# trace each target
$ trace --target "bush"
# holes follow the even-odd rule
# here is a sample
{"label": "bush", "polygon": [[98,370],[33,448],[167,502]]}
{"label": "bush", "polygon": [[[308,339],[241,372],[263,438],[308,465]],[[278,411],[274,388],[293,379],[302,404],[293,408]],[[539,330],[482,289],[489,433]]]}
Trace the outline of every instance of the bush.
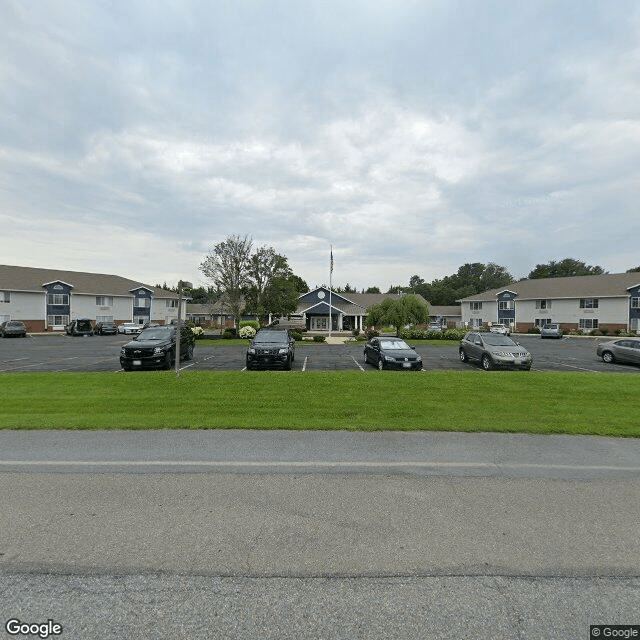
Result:
{"label": "bush", "polygon": [[355,328],[352,332],[352,334],[354,337],[358,337],[360,333],[360,330],[356,329]]}
{"label": "bush", "polygon": [[301,341],[302,339],[302,332],[299,330],[292,330],[291,332],[291,336],[297,341]]}
{"label": "bush", "polygon": [[204,337],[204,329],[199,326],[195,326],[190,328],[196,340],[201,339]]}
{"label": "bush", "polygon": [[250,321],[240,321],[239,324],[239,328],[240,330],[245,327],[249,327],[253,328],[256,332],[259,330],[260,326],[259,322],[256,320],[252,320]]}
{"label": "bush", "polygon": [[531,327],[533,328],[529,328],[527,331],[528,334],[540,334],[540,332],[541,332],[539,327]]}
{"label": "bush", "polygon": [[374,337],[378,337],[381,333],[373,328],[366,328],[364,332],[365,338],[368,340]]}
{"label": "bush", "polygon": [[238,335],[242,338],[250,339],[256,336],[257,332],[255,328],[250,325],[246,324],[240,328]]}
{"label": "bush", "polygon": [[223,333],[223,339],[232,339],[236,337],[236,329],[234,328],[226,328]]}
{"label": "bush", "polygon": [[326,342],[326,337],[323,335],[317,335],[313,336],[313,341],[317,343],[322,343]]}

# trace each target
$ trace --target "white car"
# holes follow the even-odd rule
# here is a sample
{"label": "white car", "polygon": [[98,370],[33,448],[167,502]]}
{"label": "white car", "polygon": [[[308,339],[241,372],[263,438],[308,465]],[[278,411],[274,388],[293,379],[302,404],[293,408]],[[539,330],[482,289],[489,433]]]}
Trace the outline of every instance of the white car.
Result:
{"label": "white car", "polygon": [[130,322],[128,323],[123,323],[118,326],[118,333],[125,334],[138,334],[142,329],[142,325],[135,323]]}
{"label": "white car", "polygon": [[490,333],[496,333],[505,335],[509,336],[511,332],[509,326],[501,323],[497,323],[490,326]]}

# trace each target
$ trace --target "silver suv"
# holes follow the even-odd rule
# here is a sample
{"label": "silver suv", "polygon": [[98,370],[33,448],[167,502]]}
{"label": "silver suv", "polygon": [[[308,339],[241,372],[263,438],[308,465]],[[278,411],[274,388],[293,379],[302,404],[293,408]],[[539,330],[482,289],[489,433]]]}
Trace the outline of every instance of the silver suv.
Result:
{"label": "silver suv", "polygon": [[459,348],[459,357],[462,362],[473,361],[478,361],[485,370],[490,370],[494,368],[510,368],[530,370],[532,365],[532,357],[530,353],[508,336],[496,333],[468,332],[461,341]]}

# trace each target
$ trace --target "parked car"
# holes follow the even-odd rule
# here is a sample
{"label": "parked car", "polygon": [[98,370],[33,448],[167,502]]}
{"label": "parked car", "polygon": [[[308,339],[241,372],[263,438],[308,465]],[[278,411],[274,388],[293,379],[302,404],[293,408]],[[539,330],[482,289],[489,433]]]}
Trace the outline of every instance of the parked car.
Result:
{"label": "parked car", "polygon": [[94,333],[97,335],[114,335],[118,333],[118,328],[114,322],[99,322],[95,324]]}
{"label": "parked car", "polygon": [[16,320],[2,322],[0,326],[0,334],[3,338],[13,336],[26,337],[27,333],[26,326],[22,321]]}
{"label": "parked car", "polygon": [[606,363],[625,362],[627,363],[640,364],[640,339],[625,338],[616,340],[604,342],[597,345],[596,352],[599,357]]}
{"label": "parked car", "polygon": [[79,318],[71,321],[65,328],[67,335],[74,336],[93,336],[93,329],[92,320],[88,318]]}
{"label": "parked car", "polygon": [[540,332],[540,338],[554,338],[559,339],[563,337],[563,332],[559,324],[554,323],[550,323],[542,326]]}
{"label": "parked car", "polygon": [[511,331],[509,326],[501,323],[495,323],[490,326],[490,332],[510,336]]}
{"label": "parked car", "polygon": [[459,357],[462,362],[473,361],[478,361],[485,370],[490,370],[494,368],[514,368],[526,370],[530,370],[532,363],[532,357],[530,353],[508,336],[495,333],[468,332],[459,344]]}
{"label": "parked car", "polygon": [[[120,364],[125,371],[148,368],[155,369],[169,369],[175,363],[177,326],[167,325],[147,328],[120,349]],[[182,326],[180,336],[180,360],[190,361],[193,357],[195,341],[192,331],[187,326]]]}
{"label": "parked car", "polygon": [[142,325],[136,323],[130,322],[126,322],[118,325],[118,333],[125,334],[138,334],[142,329]]}
{"label": "parked car", "polygon": [[250,369],[275,367],[290,370],[295,359],[295,340],[288,329],[277,329],[272,327],[259,330],[251,341],[246,353],[246,369]]}
{"label": "parked car", "polygon": [[378,367],[379,370],[388,369],[398,369],[421,370],[423,367],[421,356],[401,338],[391,337],[373,337],[365,344],[364,351],[364,358],[365,364],[370,363]]}

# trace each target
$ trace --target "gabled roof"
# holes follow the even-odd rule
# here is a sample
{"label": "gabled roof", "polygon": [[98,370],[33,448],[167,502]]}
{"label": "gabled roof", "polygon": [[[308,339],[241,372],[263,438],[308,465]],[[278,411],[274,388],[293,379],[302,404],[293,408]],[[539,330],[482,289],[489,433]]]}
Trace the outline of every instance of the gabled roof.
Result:
{"label": "gabled roof", "polygon": [[14,291],[28,291],[42,293],[44,284],[48,284],[60,281],[73,287],[75,294],[116,295],[131,297],[131,291],[143,287],[151,291],[156,298],[176,298],[176,293],[160,288],[154,287],[116,275],[48,269],[4,265],[0,265],[0,289]]}
{"label": "gabled roof", "polygon": [[[638,273],[608,274],[523,280],[509,285],[509,290],[517,294],[519,300],[579,298],[594,297],[600,298],[613,297],[628,297],[628,290],[637,285],[639,280]],[[506,290],[502,287],[463,298],[462,302],[481,301],[496,301],[498,295]]]}

